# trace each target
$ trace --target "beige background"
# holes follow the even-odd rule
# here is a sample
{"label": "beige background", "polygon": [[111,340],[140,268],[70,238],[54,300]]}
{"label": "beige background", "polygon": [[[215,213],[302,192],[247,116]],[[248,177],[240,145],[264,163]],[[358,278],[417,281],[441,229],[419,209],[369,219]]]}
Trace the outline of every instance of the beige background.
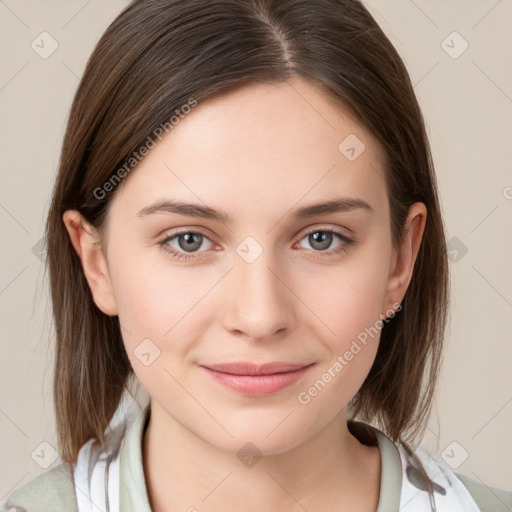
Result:
{"label": "beige background", "polygon": [[[490,486],[512,489],[512,339],[511,332],[512,304],[512,0],[373,0],[365,2],[406,61],[428,124],[452,253],[453,302],[442,376],[433,415],[422,444],[435,451],[456,470]],[[0,407],[0,504],[14,488],[37,476],[52,460],[52,446],[56,446],[51,385],[53,358],[50,313],[42,262],[37,256],[56,170],[66,118],[77,83],[95,42],[127,2],[119,0],[62,0],[58,1],[0,0],[0,36],[2,59],[0,71],[1,141],[0,221],[2,233],[0,277],[1,345],[0,387],[2,391]],[[49,36],[40,36],[46,30],[59,46],[46,60],[32,49],[44,37],[46,50],[51,49]]]}

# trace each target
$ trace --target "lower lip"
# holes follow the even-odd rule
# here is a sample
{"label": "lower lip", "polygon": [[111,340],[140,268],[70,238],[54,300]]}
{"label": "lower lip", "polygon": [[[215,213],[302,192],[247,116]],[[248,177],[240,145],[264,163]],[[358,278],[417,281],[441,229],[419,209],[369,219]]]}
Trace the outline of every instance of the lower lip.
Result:
{"label": "lower lip", "polygon": [[205,370],[218,382],[243,394],[250,395],[268,395],[273,394],[295,383],[310,369],[312,365],[297,370],[280,373],[255,376],[237,375],[219,372],[206,367],[200,367]]}

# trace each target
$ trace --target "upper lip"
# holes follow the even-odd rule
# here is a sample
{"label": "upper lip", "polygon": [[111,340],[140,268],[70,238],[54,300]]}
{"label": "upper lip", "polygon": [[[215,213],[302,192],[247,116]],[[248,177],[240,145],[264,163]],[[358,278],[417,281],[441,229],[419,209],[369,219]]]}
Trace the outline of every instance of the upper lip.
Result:
{"label": "upper lip", "polygon": [[314,363],[305,363],[271,362],[260,364],[256,364],[249,362],[233,362],[228,363],[201,365],[212,370],[225,373],[240,375],[266,375],[294,371],[308,366]]}

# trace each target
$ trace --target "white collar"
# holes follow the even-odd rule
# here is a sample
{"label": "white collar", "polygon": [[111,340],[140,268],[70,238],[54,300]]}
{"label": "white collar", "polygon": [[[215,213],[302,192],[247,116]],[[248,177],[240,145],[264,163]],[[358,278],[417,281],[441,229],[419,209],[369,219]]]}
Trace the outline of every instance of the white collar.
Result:
{"label": "white collar", "polygon": [[131,395],[125,391],[122,396],[120,403],[109,425],[105,431],[106,449],[102,450],[97,438],[90,438],[80,449],[73,472],[78,508],[78,512],[119,512],[119,490],[120,460],[126,432],[141,411],[141,407]]}
{"label": "white collar", "polygon": [[433,456],[420,446],[414,452],[420,460],[430,479],[434,484],[434,502],[431,503],[429,495],[424,485],[424,480],[421,474],[402,445],[396,445],[399,452],[402,469],[402,481],[400,503],[400,512],[440,512],[444,511],[457,512],[481,512],[468,490],[447,465]]}

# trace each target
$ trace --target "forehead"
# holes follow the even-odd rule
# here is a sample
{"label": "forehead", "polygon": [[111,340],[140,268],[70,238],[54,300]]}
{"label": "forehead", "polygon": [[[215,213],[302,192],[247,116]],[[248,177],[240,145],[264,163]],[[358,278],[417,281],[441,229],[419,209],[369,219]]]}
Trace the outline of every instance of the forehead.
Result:
{"label": "forehead", "polygon": [[122,188],[113,199],[112,210],[122,209],[126,213],[135,214],[150,202],[165,197],[179,198],[196,202],[202,201],[210,206],[236,211],[245,215],[262,215],[263,210],[276,207],[289,208],[301,202],[308,203],[331,196],[347,195],[360,197],[376,208],[385,208],[387,200],[384,182],[383,156],[379,145],[369,133],[347,113],[336,107],[320,89],[300,78],[280,84],[252,84],[198,104],[189,111],[126,178]]}

